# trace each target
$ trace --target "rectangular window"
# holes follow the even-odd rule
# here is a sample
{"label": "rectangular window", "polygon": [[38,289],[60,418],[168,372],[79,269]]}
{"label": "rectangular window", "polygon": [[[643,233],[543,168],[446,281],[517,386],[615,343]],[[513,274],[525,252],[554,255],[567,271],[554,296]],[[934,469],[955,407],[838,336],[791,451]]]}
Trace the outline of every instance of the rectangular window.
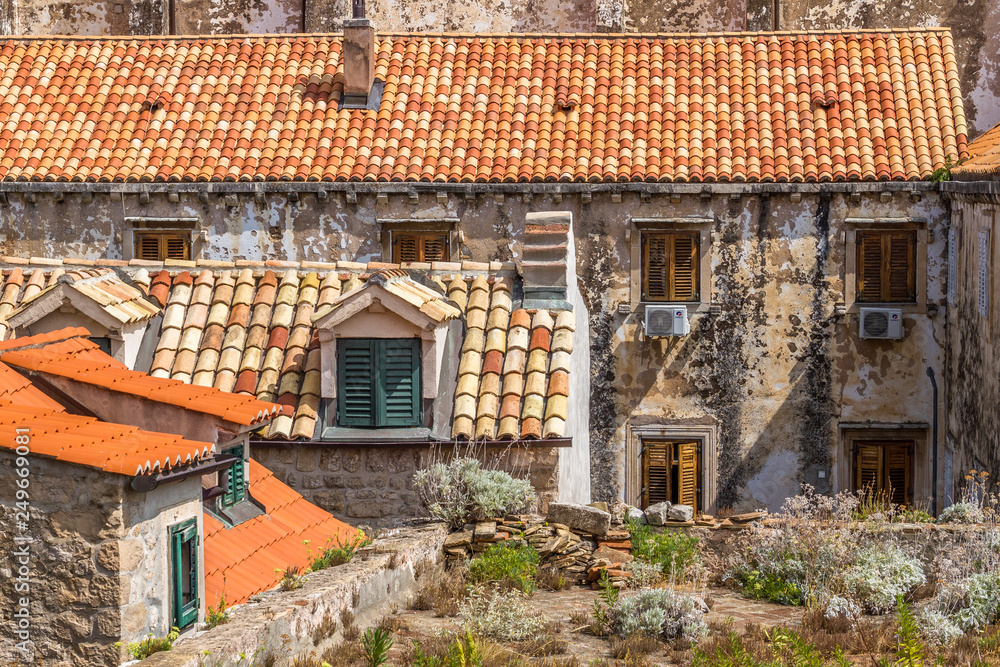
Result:
{"label": "rectangular window", "polygon": [[854,491],[867,490],[886,497],[895,504],[904,505],[910,504],[913,498],[912,477],[914,443],[910,441],[859,441],[855,443],[854,462]]}
{"label": "rectangular window", "polygon": [[392,263],[449,261],[450,257],[449,233],[392,232]]}
{"label": "rectangular window", "polygon": [[701,491],[699,481],[701,450],[700,443],[696,441],[686,441],[674,442],[654,440],[642,440],[642,508],[661,502],[688,505],[694,508],[695,512],[699,512]]}
{"label": "rectangular window", "polygon": [[699,257],[700,240],[698,232],[642,232],[642,301],[699,302],[699,288],[698,283],[700,270]]}
{"label": "rectangular window", "polygon": [[337,348],[337,425],[344,427],[376,428],[391,427],[413,427],[422,425],[421,394],[421,340],[415,339],[340,339]]}
{"label": "rectangular window", "polygon": [[227,507],[232,506],[245,498],[246,476],[244,455],[244,450],[243,445],[225,450],[224,454],[233,455],[238,458],[226,473],[226,481],[222,498],[222,506]]}
{"label": "rectangular window", "polygon": [[987,319],[990,312],[990,287],[991,275],[990,230],[981,228],[978,233],[978,271],[977,302],[979,315]]}
{"label": "rectangular window", "polygon": [[186,260],[191,260],[190,245],[190,237],[186,232],[134,231],[135,249],[134,258],[153,261],[163,261],[167,259]]}
{"label": "rectangular window", "polygon": [[172,625],[182,629],[194,623],[198,617],[200,606],[198,594],[199,585],[198,564],[198,537],[196,520],[192,518],[169,528],[170,541],[171,593],[171,603]]}
{"label": "rectangular window", "polygon": [[948,270],[947,281],[948,279],[947,294],[948,302],[950,306],[954,306],[957,301],[958,259],[958,228],[953,224],[948,231]]}
{"label": "rectangular window", "polygon": [[917,232],[913,230],[899,231],[858,231],[857,236],[857,276],[856,301],[866,303],[916,303],[916,262]]}

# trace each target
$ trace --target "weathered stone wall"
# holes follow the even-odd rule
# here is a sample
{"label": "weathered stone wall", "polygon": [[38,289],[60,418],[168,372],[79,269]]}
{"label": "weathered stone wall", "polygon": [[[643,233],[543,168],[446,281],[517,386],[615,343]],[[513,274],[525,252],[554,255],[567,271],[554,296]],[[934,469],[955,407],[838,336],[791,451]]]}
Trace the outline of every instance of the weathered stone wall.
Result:
{"label": "weathered stone wall", "polygon": [[[413,473],[433,462],[447,460],[456,453],[463,454],[465,449],[432,449],[427,446],[406,446],[374,445],[367,447],[291,443],[283,445],[253,443],[250,455],[274,473],[275,477],[302,494],[306,499],[352,525],[367,524],[376,527],[388,527],[400,519],[426,516],[412,485]],[[505,448],[490,448],[485,451],[469,450],[488,465],[493,465],[529,480],[539,494],[539,503],[543,510],[549,501],[555,499],[558,491],[558,450],[550,447],[512,447],[509,451]]]}
{"label": "weathered stone wall", "polygon": [[[35,539],[29,546],[31,572],[28,592],[18,588],[18,564],[15,560],[15,536],[20,534],[15,525],[15,455],[8,450],[0,450],[0,545],[0,598],[5,606],[0,631],[0,662],[10,661],[14,664],[79,665],[118,665],[122,661],[114,643],[121,640],[122,622],[120,604],[132,595],[133,581],[119,572],[119,544],[124,532],[122,497],[126,478],[96,470],[33,456],[29,457],[30,533]],[[20,640],[14,636],[11,618],[16,600],[29,598],[31,654],[27,656],[14,648]]]}
{"label": "weathered stone wall", "polygon": [[[957,277],[953,302],[949,304],[949,362],[946,382],[949,408],[947,448],[954,453],[953,479],[956,490],[960,491],[965,485],[963,477],[970,469],[985,470],[995,477],[1000,476],[1000,448],[997,443],[1000,432],[1000,414],[997,409],[1000,399],[1000,378],[997,373],[1000,363],[1000,346],[996,342],[1000,332],[1000,274],[997,247],[998,243],[997,204],[982,197],[957,195],[952,203],[956,245]],[[991,271],[989,316],[985,317],[979,311],[978,301],[979,231],[989,231]]]}

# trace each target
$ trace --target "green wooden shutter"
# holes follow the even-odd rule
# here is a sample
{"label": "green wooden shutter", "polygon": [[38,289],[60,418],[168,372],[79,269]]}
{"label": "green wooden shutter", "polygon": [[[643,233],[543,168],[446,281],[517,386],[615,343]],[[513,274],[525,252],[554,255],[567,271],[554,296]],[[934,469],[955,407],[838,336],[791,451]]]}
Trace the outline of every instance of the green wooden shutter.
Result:
{"label": "green wooden shutter", "polygon": [[374,427],[376,419],[375,390],[376,380],[375,341],[367,339],[340,339],[338,343],[337,361],[338,371],[337,422],[339,426],[352,427]]}
{"label": "green wooden shutter", "polygon": [[385,339],[377,341],[378,355],[378,372],[380,381],[378,385],[378,425],[389,427],[419,426],[421,422],[420,415],[420,339]]}
{"label": "green wooden shutter", "polygon": [[245,475],[245,463],[243,457],[243,447],[239,446],[228,450],[224,453],[237,456],[237,460],[228,471],[226,488],[223,497],[223,506],[230,506],[244,499],[245,493],[246,476]]}
{"label": "green wooden shutter", "polygon": [[172,617],[173,625],[179,628],[183,628],[197,621],[200,608],[199,589],[197,524],[195,519],[191,519],[170,527],[172,602]]}

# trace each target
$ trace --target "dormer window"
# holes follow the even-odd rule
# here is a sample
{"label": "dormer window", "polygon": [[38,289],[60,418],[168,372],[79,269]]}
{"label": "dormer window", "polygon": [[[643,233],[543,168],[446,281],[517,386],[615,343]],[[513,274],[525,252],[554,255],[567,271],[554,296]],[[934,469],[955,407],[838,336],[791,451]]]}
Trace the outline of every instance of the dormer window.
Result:
{"label": "dormer window", "polygon": [[421,374],[420,338],[405,339],[341,339],[337,341],[338,379],[338,394],[337,425],[343,427],[367,428],[414,427],[422,425]]}
{"label": "dormer window", "polygon": [[441,233],[395,232],[391,235],[393,240],[392,257],[392,263],[450,261],[449,233]]}
{"label": "dormer window", "polygon": [[179,260],[191,260],[190,235],[183,232],[140,232],[134,232],[135,248],[134,258],[153,261],[163,261],[168,259]]}

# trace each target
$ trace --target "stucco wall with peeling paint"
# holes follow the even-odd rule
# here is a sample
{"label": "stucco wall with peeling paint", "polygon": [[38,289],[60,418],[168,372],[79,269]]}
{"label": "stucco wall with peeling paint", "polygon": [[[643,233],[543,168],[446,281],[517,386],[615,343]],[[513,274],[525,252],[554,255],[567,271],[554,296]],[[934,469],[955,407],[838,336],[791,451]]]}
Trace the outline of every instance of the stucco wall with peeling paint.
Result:
{"label": "stucco wall with peeling paint", "polygon": [[[381,197],[360,191],[354,204],[342,192],[287,194],[182,194],[176,203],[155,192],[144,205],[139,193],[64,194],[62,203],[40,193],[31,204],[23,194],[9,193],[0,210],[0,253],[21,256],[127,258],[128,218],[198,218],[195,251],[202,259],[383,260],[379,229],[386,219],[457,218],[463,240],[457,256],[474,261],[517,261],[526,212],[569,209],[574,216],[579,286],[590,313],[591,369],[590,429],[592,493],[596,501],[625,495],[625,440],[630,425],[682,419],[714,424],[718,435],[718,506],[745,509],[777,505],[803,481],[823,490],[847,486],[850,472],[837,460],[844,448],[842,424],[930,424],[933,408],[926,367],[943,371],[945,318],[935,307],[943,301],[947,208],[934,191],[881,193],[792,194],[660,194],[596,189],[589,203],[579,194],[531,193],[484,186],[481,193],[433,191],[430,186]],[[914,217],[926,219],[932,235],[926,250],[928,312],[907,313],[902,341],[860,341],[856,313],[838,313],[845,299],[846,256],[845,218]],[[644,340],[640,333],[641,307],[621,315],[618,304],[632,304],[631,270],[634,218],[693,216],[711,217],[711,302],[718,311],[694,314],[689,337]],[[923,500],[930,482],[917,474],[917,496]],[[918,451],[919,468],[929,467],[929,451]]]}

